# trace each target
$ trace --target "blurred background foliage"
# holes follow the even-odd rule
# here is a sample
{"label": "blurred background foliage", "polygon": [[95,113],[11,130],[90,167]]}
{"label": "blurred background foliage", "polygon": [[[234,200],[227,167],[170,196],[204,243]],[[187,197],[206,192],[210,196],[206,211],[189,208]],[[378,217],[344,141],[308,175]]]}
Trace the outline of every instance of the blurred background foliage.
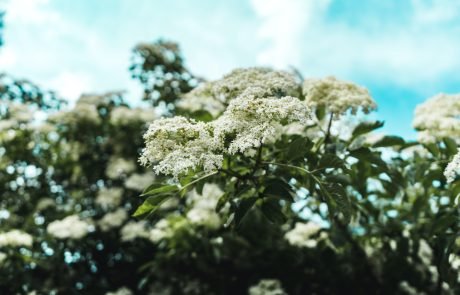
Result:
{"label": "blurred background foliage", "polygon": [[[129,217],[143,201],[139,196],[144,188],[154,181],[153,172],[139,166],[136,161],[143,147],[142,137],[147,123],[162,115],[170,116],[177,112],[203,120],[214,115],[177,110],[177,101],[202,81],[186,68],[178,45],[173,42],[161,40],[136,46],[133,51],[131,75],[144,86],[144,102],[134,108],[121,93],[85,94],[72,106],[66,106],[61,98],[25,80],[17,80],[4,73],[0,74],[0,236],[0,294],[130,294],[267,294],[458,294],[460,261],[459,214],[455,200],[460,191],[460,180],[446,185],[442,171],[456,150],[456,141],[447,138],[436,144],[423,145],[394,137],[385,137],[370,144],[364,139],[382,124],[365,122],[341,126],[324,141],[324,137],[309,141],[296,134],[288,134],[269,151],[278,161],[300,166],[307,159],[309,170],[322,169],[322,180],[340,185],[342,200],[335,200],[333,206],[342,214],[335,220],[311,177],[284,167],[270,168],[274,179],[271,195],[293,200],[276,200],[273,206],[259,203],[248,211],[238,227],[227,227],[226,208],[218,215],[214,209],[229,182],[229,177],[216,176],[187,193],[187,198],[172,198],[146,219]],[[32,244],[25,238],[17,245],[8,242],[4,235],[17,229],[31,236]],[[54,222],[78,215],[69,226],[50,226]],[[328,121],[329,115],[317,113],[318,125],[313,130]],[[80,235],[70,231],[79,222],[83,222]],[[351,137],[344,139],[342,135],[348,127]],[[247,160],[243,157],[237,160],[242,168]],[[294,192],[286,195],[285,184]]]}

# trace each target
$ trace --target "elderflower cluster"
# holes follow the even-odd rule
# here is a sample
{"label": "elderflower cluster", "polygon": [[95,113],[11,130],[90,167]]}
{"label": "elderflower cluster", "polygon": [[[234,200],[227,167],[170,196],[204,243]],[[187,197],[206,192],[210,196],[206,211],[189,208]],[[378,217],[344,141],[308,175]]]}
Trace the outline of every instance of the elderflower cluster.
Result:
{"label": "elderflower cluster", "polygon": [[106,209],[110,207],[114,207],[119,206],[122,200],[122,194],[123,192],[121,188],[102,188],[98,193],[95,202],[97,204],[103,208]]}
{"label": "elderflower cluster", "polygon": [[457,153],[452,160],[447,166],[444,172],[444,174],[446,178],[448,183],[453,182],[458,174],[460,173],[460,148]]}
{"label": "elderflower cluster", "polygon": [[2,252],[0,252],[0,267],[7,258],[7,254],[6,254]]}
{"label": "elderflower cluster", "polygon": [[452,137],[459,140],[460,136],[460,94],[454,95],[450,95],[441,93],[429,99],[416,107],[413,123],[414,128],[419,131],[418,137],[420,142],[433,142],[444,137]]}
{"label": "elderflower cluster", "polygon": [[64,124],[73,125],[79,122],[82,122],[90,124],[97,125],[101,123],[101,118],[98,110],[96,105],[77,101],[76,105],[72,110],[68,111],[60,111],[50,116],[49,120],[54,123],[59,123]]}
{"label": "elderflower cluster", "polygon": [[205,123],[178,116],[173,118],[163,118],[155,121],[150,125],[148,130],[144,135],[146,145],[140,158],[141,164],[146,165],[155,164],[154,170],[158,175],[159,173],[172,175],[176,178],[181,174],[185,173],[189,170],[201,167],[206,171],[212,171],[218,169],[222,166],[223,156],[215,153],[221,148],[213,137],[210,127]]}
{"label": "elderflower cluster", "polygon": [[128,174],[132,172],[136,169],[136,165],[133,161],[127,160],[123,158],[117,157],[111,157],[109,160],[106,170],[106,175],[111,179],[116,179],[124,175]]}
{"label": "elderflower cluster", "polygon": [[15,230],[17,229],[6,232],[0,233],[0,247],[12,246],[13,247],[19,247],[23,246],[30,247],[32,246],[33,240],[32,236],[22,231],[18,230]]}
{"label": "elderflower cluster", "polygon": [[314,107],[326,107],[327,110],[337,115],[341,115],[350,110],[355,115],[359,109],[366,113],[376,109],[376,104],[369,94],[368,90],[350,82],[338,80],[334,77],[327,77],[323,79],[308,79],[304,81],[303,88],[303,92],[307,105]]}
{"label": "elderflower cluster", "polygon": [[104,295],[133,295],[133,292],[129,289],[126,287],[122,287],[117,290],[112,292],[108,292]]}
{"label": "elderflower cluster", "polygon": [[122,227],[120,231],[121,239],[121,240],[125,242],[132,241],[138,238],[143,238],[148,239],[149,237],[149,232],[146,227],[147,227],[147,225],[146,221],[140,221],[136,222],[134,221],[130,221]]}
{"label": "elderflower cluster", "polygon": [[142,108],[134,108],[132,109],[125,106],[114,108],[110,115],[110,123],[116,126],[124,126],[136,123],[150,122],[156,118],[155,111],[151,108],[144,109]]}
{"label": "elderflower cluster", "polygon": [[317,239],[311,238],[321,230],[321,226],[315,223],[310,221],[311,222],[305,223],[297,222],[292,230],[288,231],[285,235],[285,238],[291,245],[299,247],[314,248],[317,244]]}
{"label": "elderflower cluster", "polygon": [[[213,84],[225,97],[231,96],[228,106],[221,116],[209,123],[199,122],[179,116],[172,118],[165,118],[153,121],[144,137],[146,146],[140,158],[140,162],[144,165],[154,165],[154,172],[172,175],[176,178],[180,175],[192,170],[200,168],[207,172],[215,171],[221,167],[224,155],[240,153],[247,155],[254,154],[254,150],[267,142],[272,142],[282,135],[279,131],[283,125],[296,122],[306,125],[311,118],[309,110],[302,101],[295,97],[285,95],[292,93],[295,81],[292,77],[293,86],[289,83],[285,73],[275,72],[264,69],[249,69],[234,71],[230,76],[234,75],[243,77],[248,76],[246,80],[241,81],[227,77]],[[253,86],[246,81],[256,81]]]}
{"label": "elderflower cluster", "polygon": [[148,186],[153,183],[155,179],[154,175],[151,174],[153,173],[146,173],[142,174],[136,173],[134,174],[133,174],[125,180],[124,185],[127,188],[132,190],[141,191]]}
{"label": "elderflower cluster", "polygon": [[290,95],[294,96],[298,95],[299,86],[294,76],[288,72],[280,71],[275,71],[268,68],[254,67],[255,68],[236,69],[226,75],[220,80],[208,82],[201,85],[184,96],[178,103],[178,107],[192,112],[200,110],[205,110],[212,114],[214,117],[223,112],[230,101],[247,91],[250,87],[253,93],[257,89],[258,97],[268,97],[272,96],[281,97]]}
{"label": "elderflower cluster", "polygon": [[188,200],[192,208],[187,212],[186,216],[191,223],[193,224],[209,226],[211,228],[218,228],[221,224],[221,220],[219,216],[215,211],[216,206],[219,199],[222,196],[223,192],[217,184],[207,183],[203,185],[203,190],[201,195],[195,190],[190,193]]}
{"label": "elderflower cluster", "polygon": [[248,295],[285,295],[287,294],[283,289],[279,280],[271,279],[263,279],[259,281],[257,285],[251,286],[248,291]]}
{"label": "elderflower cluster", "polygon": [[90,230],[90,223],[86,221],[82,220],[76,215],[70,215],[61,220],[57,220],[52,222],[48,224],[47,228],[47,232],[51,235],[59,239],[80,239],[87,235]]}
{"label": "elderflower cluster", "polygon": [[112,228],[116,228],[121,226],[126,219],[128,218],[128,214],[125,209],[121,208],[120,208],[116,210],[117,211],[107,213],[98,221],[98,225],[101,229],[101,230],[105,232],[111,230]]}

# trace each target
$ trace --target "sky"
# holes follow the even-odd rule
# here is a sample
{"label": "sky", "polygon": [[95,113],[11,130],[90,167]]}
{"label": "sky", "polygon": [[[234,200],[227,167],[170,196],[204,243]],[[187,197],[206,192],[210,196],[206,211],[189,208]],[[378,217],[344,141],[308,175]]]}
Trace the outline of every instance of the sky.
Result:
{"label": "sky", "polygon": [[332,75],[340,79],[352,81],[369,89],[379,108],[374,117],[385,121],[384,132],[409,137],[416,135],[411,126],[415,106],[437,93],[460,93],[460,1],[442,0],[238,0],[227,1],[207,0],[78,0],[0,0],[0,10],[6,10],[4,37],[5,44],[0,50],[0,72],[7,72],[17,78],[26,78],[45,88],[54,90],[71,101],[75,101],[81,93],[100,93],[112,90],[126,90],[129,98],[140,99],[142,90],[139,84],[131,79],[128,71],[132,49],[138,42],[149,42],[162,38],[175,41],[180,44],[188,68],[193,72],[208,79],[216,79],[236,67],[269,66],[279,69],[297,68],[305,77],[319,78]]}

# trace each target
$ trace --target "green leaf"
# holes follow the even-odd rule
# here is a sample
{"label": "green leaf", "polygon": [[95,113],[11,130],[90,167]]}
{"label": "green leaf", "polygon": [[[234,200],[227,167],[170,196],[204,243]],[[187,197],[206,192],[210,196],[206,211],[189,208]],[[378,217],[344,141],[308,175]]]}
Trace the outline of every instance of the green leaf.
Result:
{"label": "green leaf", "polygon": [[449,156],[453,156],[453,155],[457,154],[458,150],[456,141],[451,138],[445,137],[447,138],[443,138],[443,141],[445,145],[447,152]]}
{"label": "green leaf", "polygon": [[318,106],[315,111],[315,114],[319,121],[320,121],[325,117],[326,113],[326,108],[323,104],[322,106]]}
{"label": "green leaf", "polygon": [[192,113],[192,118],[196,119],[198,121],[208,122],[213,120],[213,116],[207,111],[203,110],[198,110]]}
{"label": "green leaf", "polygon": [[158,195],[151,196],[146,199],[137,209],[134,213],[132,217],[139,217],[144,215],[153,213],[155,211],[159,208],[161,204],[174,195],[170,194],[156,194]]}
{"label": "green leaf", "polygon": [[376,129],[381,128],[384,124],[384,122],[382,121],[376,121],[372,122],[363,122],[358,125],[354,130],[352,134],[352,139],[353,139],[360,135],[368,133]]}
{"label": "green leaf", "polygon": [[203,194],[203,190],[205,182],[203,181],[199,181],[195,187],[196,191],[199,195],[202,195]]}
{"label": "green leaf", "polygon": [[228,201],[230,196],[230,194],[228,193],[224,193],[219,199],[216,205],[215,211],[217,212],[215,213],[219,213]]}
{"label": "green leaf", "polygon": [[294,202],[292,190],[289,184],[284,181],[281,179],[271,179],[266,182],[266,186],[264,190],[263,191],[263,195],[265,196],[278,198],[287,200],[291,202]]}
{"label": "green leaf", "polygon": [[283,212],[282,213],[282,208],[279,202],[279,199],[273,198],[266,198],[262,204],[261,208],[264,215],[272,222],[277,224],[281,224],[285,223],[287,219]]}
{"label": "green leaf", "polygon": [[310,150],[312,146],[312,142],[309,139],[301,137],[297,137],[299,138],[296,138],[288,145],[286,154],[286,158],[288,161],[292,161],[300,159],[305,157],[306,152]]}
{"label": "green leaf", "polygon": [[350,156],[351,156],[355,158],[364,162],[369,162],[383,168],[384,168],[388,165],[381,158],[379,153],[377,152],[373,152],[368,148],[363,147],[358,149],[357,149],[350,152]]}
{"label": "green leaf", "polygon": [[423,145],[429,150],[432,155],[436,157],[439,156],[440,152],[438,145],[435,143],[431,143]]}
{"label": "green leaf", "polygon": [[254,196],[250,197],[248,197],[241,199],[236,210],[235,215],[234,221],[236,226],[239,226],[244,217],[246,216],[249,211],[254,205],[258,198]]}
{"label": "green leaf", "polygon": [[149,187],[150,190],[145,191],[141,196],[151,196],[156,194],[172,192],[178,190],[179,188],[175,185],[161,185],[163,186],[155,187]]}
{"label": "green leaf", "polygon": [[337,155],[328,153],[323,155],[318,164],[318,165],[317,169],[332,168],[346,168],[344,161],[339,157]]}
{"label": "green leaf", "polygon": [[372,145],[374,147],[387,147],[400,145],[404,145],[405,143],[404,139],[398,136],[385,136],[379,140]]}

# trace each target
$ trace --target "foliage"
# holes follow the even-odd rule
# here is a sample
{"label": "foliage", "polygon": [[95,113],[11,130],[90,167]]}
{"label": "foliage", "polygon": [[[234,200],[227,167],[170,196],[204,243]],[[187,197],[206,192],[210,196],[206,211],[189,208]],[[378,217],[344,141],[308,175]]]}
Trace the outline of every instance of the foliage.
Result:
{"label": "foliage", "polygon": [[[332,98],[326,106],[318,102],[318,91],[313,104],[306,100],[308,93],[297,78],[289,73],[257,68],[237,70],[216,81],[203,82],[191,93],[198,79],[183,66],[182,56],[174,43],[160,41],[151,45],[140,45],[135,50],[132,73],[145,86],[146,100],[154,106],[132,107],[120,93],[82,96],[74,106],[61,108],[60,100],[30,94],[7,87],[1,88],[0,157],[0,294],[106,294],[311,294],[459,294],[460,249],[458,197],[460,193],[460,180],[446,181],[443,172],[457,152],[458,136],[424,144],[375,133],[384,123],[361,120],[342,104],[334,108]],[[203,146],[219,165],[207,166],[205,159],[192,165],[184,162],[179,173],[157,175],[136,163],[144,147],[154,154],[161,148],[162,156],[145,162],[155,166],[181,147],[183,162],[201,153]],[[329,78],[318,84],[325,88],[343,95],[353,102],[352,111],[369,110],[372,100],[363,88]],[[198,110],[182,102],[189,99],[209,107]],[[366,95],[366,105],[359,105],[356,95]],[[158,114],[184,116],[159,120]],[[161,141],[149,146],[151,138]],[[37,110],[47,119],[37,118]],[[146,123],[154,121],[149,130]],[[308,110],[308,116],[298,110]]]}

